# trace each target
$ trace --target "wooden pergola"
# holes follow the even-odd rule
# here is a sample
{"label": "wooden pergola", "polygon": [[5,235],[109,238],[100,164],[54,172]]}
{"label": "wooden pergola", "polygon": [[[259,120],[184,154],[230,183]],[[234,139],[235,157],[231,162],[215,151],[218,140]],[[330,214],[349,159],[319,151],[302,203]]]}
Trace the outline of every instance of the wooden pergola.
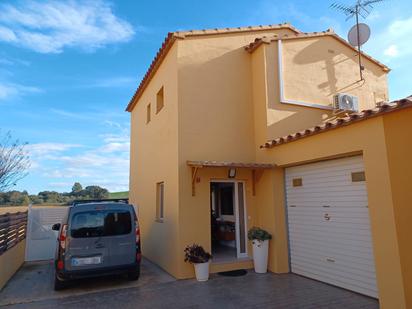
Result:
{"label": "wooden pergola", "polygon": [[253,197],[255,194],[255,185],[259,180],[264,170],[272,169],[277,165],[266,163],[241,163],[237,162],[215,161],[187,161],[187,165],[192,168],[192,196],[195,196],[195,185],[197,173],[200,168],[235,168],[250,169],[252,174],[252,187]]}

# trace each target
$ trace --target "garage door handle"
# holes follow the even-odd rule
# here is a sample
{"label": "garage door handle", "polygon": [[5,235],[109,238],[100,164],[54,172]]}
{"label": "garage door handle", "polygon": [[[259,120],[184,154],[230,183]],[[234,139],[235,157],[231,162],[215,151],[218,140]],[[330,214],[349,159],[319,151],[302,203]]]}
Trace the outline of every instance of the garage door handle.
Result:
{"label": "garage door handle", "polygon": [[334,262],[336,261],[332,258],[327,258],[325,259],[329,262]]}

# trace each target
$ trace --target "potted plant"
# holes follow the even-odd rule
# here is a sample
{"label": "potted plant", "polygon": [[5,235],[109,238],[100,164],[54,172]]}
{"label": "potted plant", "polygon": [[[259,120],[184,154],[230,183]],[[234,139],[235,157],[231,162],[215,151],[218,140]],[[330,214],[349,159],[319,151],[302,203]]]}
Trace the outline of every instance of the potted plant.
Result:
{"label": "potted plant", "polygon": [[197,281],[207,281],[209,277],[209,262],[212,257],[210,253],[206,252],[203,247],[197,244],[193,244],[187,246],[184,251],[185,255],[185,262],[188,262],[194,265],[196,277]]}
{"label": "potted plant", "polygon": [[248,239],[252,241],[253,247],[253,252],[254,268],[256,273],[266,273],[267,271],[268,259],[268,255],[269,241],[272,237],[272,235],[266,231],[262,229],[257,227],[252,227],[248,232]]}

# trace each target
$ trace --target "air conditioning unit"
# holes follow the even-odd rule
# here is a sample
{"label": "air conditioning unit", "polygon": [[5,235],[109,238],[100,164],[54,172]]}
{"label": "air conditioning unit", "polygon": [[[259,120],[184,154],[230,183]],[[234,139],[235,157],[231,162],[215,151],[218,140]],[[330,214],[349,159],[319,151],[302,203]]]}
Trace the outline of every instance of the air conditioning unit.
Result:
{"label": "air conditioning unit", "polygon": [[341,94],[337,94],[334,98],[334,109],[336,110],[343,111],[347,111],[358,112],[358,99],[356,96],[340,93]]}

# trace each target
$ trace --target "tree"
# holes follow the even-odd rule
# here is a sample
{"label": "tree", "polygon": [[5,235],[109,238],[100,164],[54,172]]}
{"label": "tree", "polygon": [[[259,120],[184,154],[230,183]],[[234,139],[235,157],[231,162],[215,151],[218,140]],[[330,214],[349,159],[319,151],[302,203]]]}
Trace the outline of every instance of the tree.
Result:
{"label": "tree", "polygon": [[107,189],[97,186],[87,186],[84,191],[89,198],[94,199],[106,199],[109,197],[109,193]]}
{"label": "tree", "polygon": [[76,194],[77,193],[81,192],[83,189],[82,185],[78,182],[75,182],[72,188],[72,193]]}
{"label": "tree", "polygon": [[27,143],[20,143],[19,140],[13,140],[10,132],[7,132],[4,137],[0,139],[0,192],[3,192],[15,185],[18,181],[28,175],[27,171],[30,166],[30,161],[26,149]]}

